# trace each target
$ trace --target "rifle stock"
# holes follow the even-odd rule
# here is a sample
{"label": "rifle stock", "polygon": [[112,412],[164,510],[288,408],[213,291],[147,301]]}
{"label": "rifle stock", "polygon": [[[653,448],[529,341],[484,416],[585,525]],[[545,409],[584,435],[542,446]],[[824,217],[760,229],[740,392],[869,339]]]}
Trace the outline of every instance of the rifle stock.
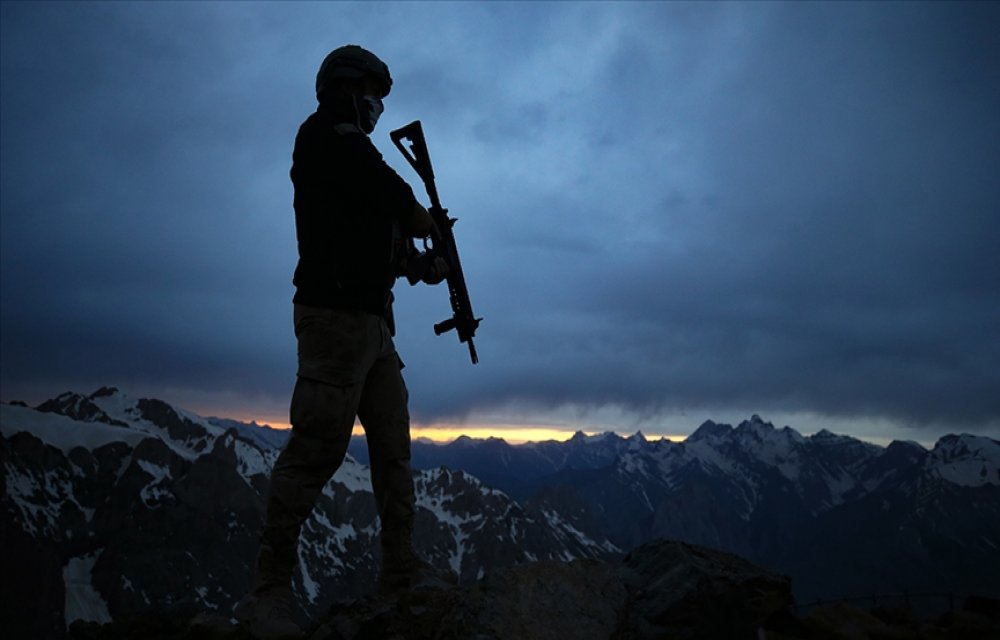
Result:
{"label": "rifle stock", "polygon": [[481,319],[474,316],[452,229],[457,219],[448,217],[447,210],[441,206],[434,180],[433,170],[420,121],[418,120],[391,132],[389,137],[424,183],[431,205],[428,210],[440,234],[440,248],[437,239],[433,240],[432,251],[447,262],[449,269],[446,279],[452,311],[452,317],[434,325],[435,335],[455,329],[461,343],[467,343],[473,365],[479,362],[473,339]]}

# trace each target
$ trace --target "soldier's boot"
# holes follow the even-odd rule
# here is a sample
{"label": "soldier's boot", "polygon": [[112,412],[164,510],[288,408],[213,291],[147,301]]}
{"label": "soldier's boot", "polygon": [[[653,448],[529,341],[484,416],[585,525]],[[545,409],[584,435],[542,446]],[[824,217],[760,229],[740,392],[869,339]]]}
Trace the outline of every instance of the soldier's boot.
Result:
{"label": "soldier's boot", "polygon": [[379,593],[384,596],[390,596],[405,590],[428,588],[447,588],[457,584],[458,578],[454,572],[448,569],[440,569],[428,563],[418,556],[412,547],[412,536],[410,531],[406,530],[388,534],[382,533],[382,566],[379,578]]}
{"label": "soldier's boot", "polygon": [[[250,634],[253,638],[260,640],[282,640],[302,637],[303,632],[292,616],[295,605],[294,597],[291,587],[291,562],[287,553],[282,554],[276,553],[271,547],[262,544],[258,555],[256,576],[254,589],[234,607],[233,616]],[[290,557],[294,558],[294,549]]]}

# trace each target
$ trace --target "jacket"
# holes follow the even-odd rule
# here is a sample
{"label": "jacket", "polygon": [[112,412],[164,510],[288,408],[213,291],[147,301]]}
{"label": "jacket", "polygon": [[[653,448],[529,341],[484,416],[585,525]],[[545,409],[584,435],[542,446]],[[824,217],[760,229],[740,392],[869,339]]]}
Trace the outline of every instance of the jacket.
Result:
{"label": "jacket", "polygon": [[391,314],[391,291],[405,250],[399,229],[413,215],[416,199],[410,186],[387,164],[368,136],[352,126],[342,126],[355,120],[334,107],[322,104],[301,126],[296,137],[290,174],[294,189],[294,208],[299,258],[293,279],[296,290],[293,302],[314,307],[359,310],[380,315]]}

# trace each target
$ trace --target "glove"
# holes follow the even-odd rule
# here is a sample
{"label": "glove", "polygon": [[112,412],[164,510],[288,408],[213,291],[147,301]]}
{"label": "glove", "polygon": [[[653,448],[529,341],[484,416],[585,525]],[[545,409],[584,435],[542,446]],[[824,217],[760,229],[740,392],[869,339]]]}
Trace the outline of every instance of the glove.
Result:
{"label": "glove", "polygon": [[419,280],[430,285],[435,285],[444,280],[449,272],[448,263],[441,257],[428,252],[421,252],[409,258],[406,267],[406,276],[410,284],[415,285]]}
{"label": "glove", "polygon": [[447,276],[450,270],[447,262],[441,256],[433,256],[430,265],[422,279],[427,285],[436,285],[443,281]]}

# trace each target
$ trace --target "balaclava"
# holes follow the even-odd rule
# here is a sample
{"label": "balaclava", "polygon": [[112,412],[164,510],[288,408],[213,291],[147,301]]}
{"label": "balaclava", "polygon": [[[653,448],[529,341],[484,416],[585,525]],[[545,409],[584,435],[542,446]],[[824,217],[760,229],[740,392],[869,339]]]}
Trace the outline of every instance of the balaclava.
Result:
{"label": "balaclava", "polygon": [[378,120],[384,109],[383,103],[381,97],[366,95],[368,96],[354,96],[354,106],[358,116],[358,127],[367,134],[371,134],[376,126]]}

